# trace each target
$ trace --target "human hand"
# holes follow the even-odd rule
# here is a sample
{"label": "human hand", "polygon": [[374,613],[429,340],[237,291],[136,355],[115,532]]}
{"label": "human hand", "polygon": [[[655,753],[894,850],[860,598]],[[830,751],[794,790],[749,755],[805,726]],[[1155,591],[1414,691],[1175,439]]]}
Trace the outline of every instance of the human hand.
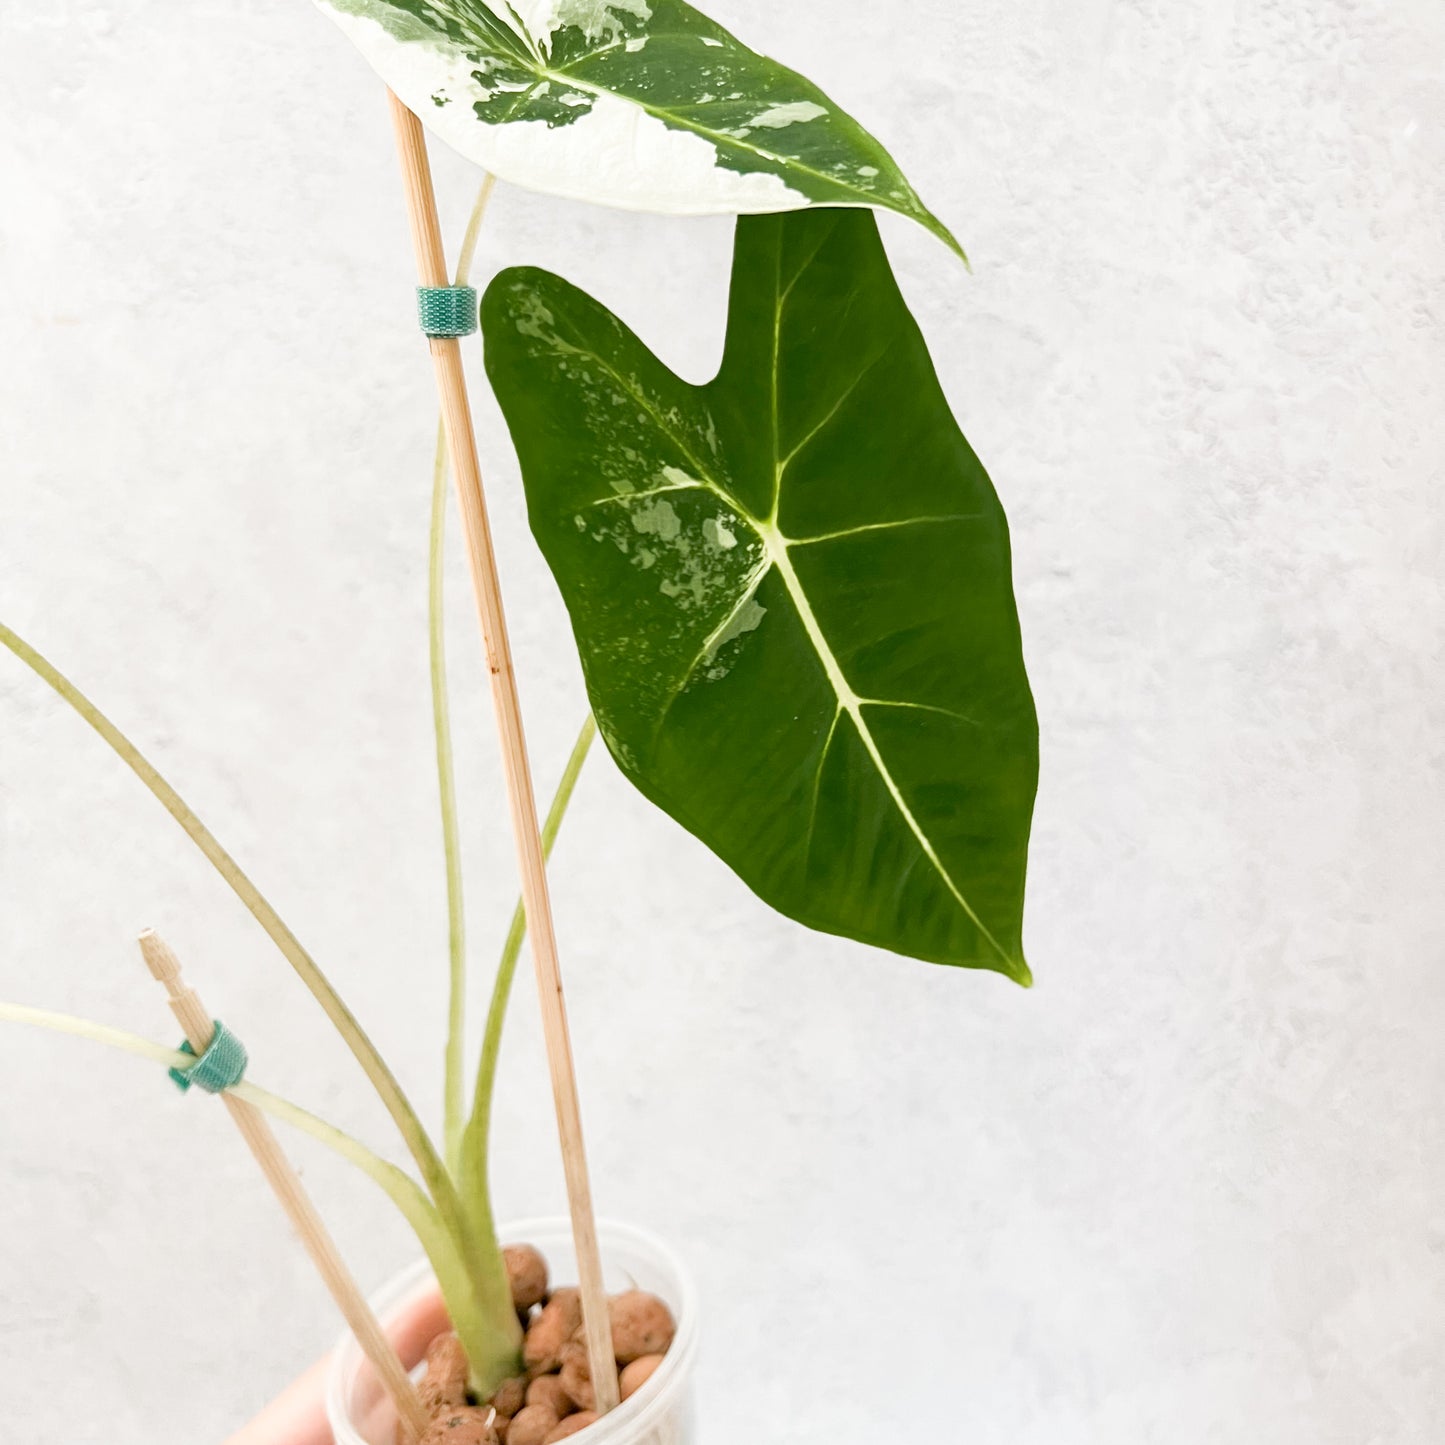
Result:
{"label": "human hand", "polygon": [[[334,1438],[326,1416],[325,1391],[331,1360],[329,1355],[316,1363],[249,1423],[227,1440],[226,1445],[334,1445]],[[439,1295],[430,1295],[408,1303],[387,1326],[387,1333],[408,1370],[420,1362],[430,1341],[449,1327],[445,1307]]]}

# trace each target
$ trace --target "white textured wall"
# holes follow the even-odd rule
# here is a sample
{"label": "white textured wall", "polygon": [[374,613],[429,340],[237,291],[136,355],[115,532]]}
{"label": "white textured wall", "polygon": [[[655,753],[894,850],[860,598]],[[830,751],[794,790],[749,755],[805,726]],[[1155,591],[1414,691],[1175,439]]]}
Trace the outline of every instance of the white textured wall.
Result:
{"label": "white textured wall", "polygon": [[[971,279],[920,231],[886,228],[951,397],[1007,502],[1045,749],[1028,932],[1039,988],[935,969],[808,934],[766,912],[724,868],[595,761],[558,854],[557,893],[599,1202],[670,1236],[693,1262],[706,1296],[705,1445],[746,1439],[812,1445],[918,1440],[996,1445],[1429,1445],[1445,1428],[1440,1036],[1445,1028],[1441,507],[1445,365],[1445,12],[1436,0],[931,0],[906,6],[713,0],[717,18],[808,72],[876,129],[976,260]],[[436,1098],[444,937],[425,672],[424,563],[432,382],[411,321],[409,257],[382,96],[330,25],[301,0],[0,1],[0,614],[45,648],[128,727],[268,889],[423,1100]],[[0,1034],[0,1390],[7,1438],[134,1445],[219,1438],[333,1337],[335,1319],[220,1115],[136,1062],[11,1031]],[[384,1142],[386,1124],[284,964],[137,783],[18,666],[0,657],[0,996],[84,1011],[168,1039],[174,1031],[129,939],[150,921],[169,931],[211,1003],[252,1043],[255,1075]],[[717,356],[730,227],[612,215],[505,190],[489,224],[483,263],[541,262],[593,289],[696,378]],[[561,607],[524,528],[515,466],[493,405],[478,402],[538,772],[549,789],[584,707]],[[491,958],[513,877],[465,578],[453,568],[453,643],[476,959]],[[511,1215],[561,1204],[530,984],[518,994],[499,1108],[500,1206]],[[305,1150],[310,1177],[365,1281],[377,1283],[413,1250],[371,1187]],[[474,180],[449,156],[439,175],[454,235]]]}

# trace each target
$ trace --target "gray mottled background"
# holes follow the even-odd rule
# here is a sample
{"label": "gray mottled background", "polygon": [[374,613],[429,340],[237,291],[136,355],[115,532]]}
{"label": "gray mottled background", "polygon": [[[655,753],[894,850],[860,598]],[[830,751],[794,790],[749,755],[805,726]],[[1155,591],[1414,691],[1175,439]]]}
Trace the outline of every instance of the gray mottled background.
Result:
{"label": "gray mottled background", "polygon": [[[655,1227],[691,1259],[706,1296],[705,1445],[925,1440],[990,1445],[1430,1445],[1445,1428],[1440,1037],[1445,1027],[1441,503],[1445,441],[1445,11],[1436,0],[931,0],[906,6],[714,0],[716,18],[809,73],[879,132],[976,261],[971,279],[923,232],[890,223],[888,241],[963,424],[993,473],[1014,521],[1019,593],[1046,744],[1027,930],[1038,990],[878,955],[774,918],[716,861],[595,760],[558,853],[556,887],[598,1196],[604,1211]],[[143,744],[272,895],[435,1116],[445,935],[423,642],[432,383],[412,319],[410,257],[379,85],[308,4],[0,0],[0,614],[52,654]],[[334,1336],[333,1313],[220,1114],[136,1061],[7,1029],[0,1042],[0,1390],[7,1438],[133,1445],[220,1438]],[[147,922],[168,930],[212,1006],[251,1041],[255,1075],[384,1143],[386,1122],[284,963],[137,783],[22,668],[0,656],[0,996],[89,1013],[168,1040],[175,1031],[130,942]],[[730,225],[617,215],[502,190],[481,263],[540,262],[594,290],[694,379],[718,356]],[[524,527],[514,459],[489,398],[477,401],[538,773],[549,790],[584,707],[562,609]],[[452,559],[452,640],[476,963],[492,958],[515,879],[465,577]],[[562,1198],[531,988],[522,987],[506,1054],[497,1146],[503,1213],[555,1212]],[[361,1277],[377,1284],[415,1251],[370,1185],[298,1146]],[[448,155],[438,176],[454,238],[476,179]]]}

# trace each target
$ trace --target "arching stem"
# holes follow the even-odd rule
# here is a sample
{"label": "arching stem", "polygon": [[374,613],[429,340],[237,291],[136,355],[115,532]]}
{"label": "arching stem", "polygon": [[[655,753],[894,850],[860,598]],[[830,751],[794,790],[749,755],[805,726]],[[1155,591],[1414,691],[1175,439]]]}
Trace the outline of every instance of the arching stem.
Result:
{"label": "arching stem", "polygon": [[[478,1230],[491,1229],[489,1158],[491,1110],[505,1016],[526,930],[525,908],[519,899],[515,907],[495,979],[486,1022],[480,1063],[475,1083],[472,1112],[465,1131],[459,1183],[464,1206]],[[541,830],[544,852],[549,858],[596,734],[596,722],[589,712],[575,742]]]}

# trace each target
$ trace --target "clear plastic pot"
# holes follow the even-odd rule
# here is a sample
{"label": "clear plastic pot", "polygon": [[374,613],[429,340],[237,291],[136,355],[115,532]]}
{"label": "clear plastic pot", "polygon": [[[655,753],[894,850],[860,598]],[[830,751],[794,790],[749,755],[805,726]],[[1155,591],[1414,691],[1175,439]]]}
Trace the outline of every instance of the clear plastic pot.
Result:
{"label": "clear plastic pot", "polygon": [[[606,1287],[609,1293],[636,1287],[656,1294],[670,1306],[677,1323],[677,1334],[663,1364],[630,1400],[572,1438],[580,1445],[696,1445],[693,1412],[693,1376],[698,1337],[697,1305],[693,1281],[669,1250],[646,1232],[625,1225],[599,1220],[598,1227]],[[327,1410],[337,1445],[395,1445],[395,1415],[373,1371],[349,1332],[335,1350],[327,1390]],[[577,1271],[570,1224],[566,1219],[544,1219],[507,1225],[499,1232],[503,1241],[535,1244],[547,1260],[554,1285],[575,1282]],[[436,1292],[435,1278],[424,1260],[399,1274],[371,1300],[384,1325],[410,1301]]]}

